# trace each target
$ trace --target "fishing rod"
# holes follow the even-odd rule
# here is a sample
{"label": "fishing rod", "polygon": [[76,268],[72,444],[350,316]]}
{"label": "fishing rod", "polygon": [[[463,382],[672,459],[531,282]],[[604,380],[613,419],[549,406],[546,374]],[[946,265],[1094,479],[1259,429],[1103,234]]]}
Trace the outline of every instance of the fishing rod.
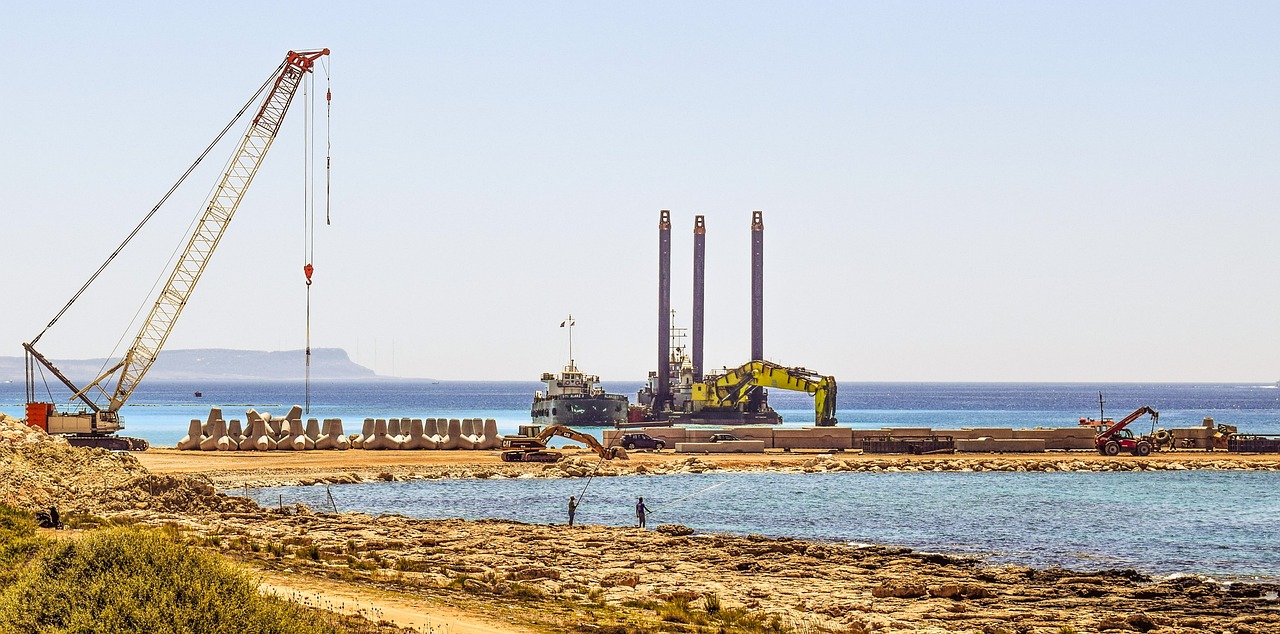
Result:
{"label": "fishing rod", "polygon": [[733,476],[722,481],[695,492],[665,503],[655,509],[649,510],[649,514],[657,513],[674,505],[696,496],[710,491],[730,482],[738,476]]}

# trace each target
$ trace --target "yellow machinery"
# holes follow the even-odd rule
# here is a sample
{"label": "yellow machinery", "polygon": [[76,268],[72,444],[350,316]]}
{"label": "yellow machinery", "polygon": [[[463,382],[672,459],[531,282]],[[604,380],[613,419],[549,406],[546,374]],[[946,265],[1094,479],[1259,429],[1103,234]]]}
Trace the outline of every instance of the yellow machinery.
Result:
{"label": "yellow machinery", "polygon": [[[583,433],[562,425],[551,425],[533,435],[505,436],[502,441],[503,451],[501,457],[504,462],[554,462],[559,460],[561,456],[559,452],[547,448],[548,441],[557,436],[583,443],[603,459],[628,459],[626,451],[621,447],[606,447],[589,434]],[[535,430],[537,426],[521,426],[522,433]]]}
{"label": "yellow machinery", "polygon": [[774,388],[804,392],[813,395],[815,400],[815,424],[819,426],[834,426],[837,422],[835,415],[837,385],[834,377],[820,375],[804,368],[789,368],[764,360],[755,360],[719,375],[709,375],[702,381],[693,383],[689,405],[693,413],[715,411],[743,411],[747,405],[751,394],[759,388]]}

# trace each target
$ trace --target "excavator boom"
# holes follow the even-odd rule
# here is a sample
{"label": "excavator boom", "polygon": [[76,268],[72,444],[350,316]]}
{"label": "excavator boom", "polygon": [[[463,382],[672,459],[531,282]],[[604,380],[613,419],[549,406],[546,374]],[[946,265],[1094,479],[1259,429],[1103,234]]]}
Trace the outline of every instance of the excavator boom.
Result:
{"label": "excavator boom", "polygon": [[548,441],[557,436],[583,443],[603,459],[629,459],[623,447],[605,447],[591,435],[573,429],[563,425],[551,425],[541,431],[537,436],[524,438],[508,437],[503,444],[514,449],[503,452],[502,459],[509,462],[518,461],[545,460],[549,458],[558,459],[558,454],[547,451]]}
{"label": "excavator boom", "polygon": [[727,370],[724,374],[710,378],[706,387],[707,399],[719,407],[733,407],[749,398],[750,393],[759,388],[775,388],[808,393],[815,397],[815,424],[822,426],[836,425],[835,410],[837,387],[834,377],[822,375],[804,368],[789,368],[764,360],[754,360],[735,369]]}

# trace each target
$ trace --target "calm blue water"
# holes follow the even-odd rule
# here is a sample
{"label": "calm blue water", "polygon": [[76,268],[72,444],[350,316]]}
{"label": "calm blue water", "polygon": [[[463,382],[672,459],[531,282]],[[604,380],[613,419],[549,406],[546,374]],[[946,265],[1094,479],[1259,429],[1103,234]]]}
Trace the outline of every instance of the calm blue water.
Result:
{"label": "calm blue water", "polygon": [[[583,522],[622,525],[631,523],[634,497],[642,494],[655,509],[652,522],[679,522],[704,530],[902,545],[925,550],[982,555],[996,561],[1088,568],[1128,566],[1159,574],[1185,572],[1280,580],[1280,495],[1280,472],[1198,472],[1106,473],[952,473],[788,475],[783,474],[693,475],[593,479],[580,513]],[[1119,416],[1145,404],[1160,410],[1163,427],[1193,426],[1207,415],[1249,433],[1280,434],[1280,390],[1268,384],[1019,384],[845,383],[840,386],[838,416],[842,424],[858,427],[1074,426],[1078,417],[1097,415],[1097,391],[1106,393],[1109,414]],[[311,417],[342,417],[352,432],[365,417],[494,417],[505,434],[528,420],[528,404],[538,382],[383,381],[313,383]],[[334,486],[340,510],[401,513],[418,517],[506,518],[532,522],[563,522],[563,501],[581,491],[582,480],[464,480]],[[189,418],[204,418],[210,405],[222,405],[226,418],[241,417],[248,406],[280,414],[305,398],[300,382],[170,382],[144,382],[123,412],[129,434],[171,446],[185,433]],[[773,391],[769,400],[791,426],[810,425],[813,404],[807,395]],[[326,506],[323,487],[261,490],[256,494],[264,503],[303,501],[318,509]],[[0,411],[22,416],[23,385],[0,383]],[[610,383],[608,390],[633,395],[639,383]]]}
{"label": "calm blue water", "polygon": [[[1205,416],[1240,427],[1243,432],[1280,434],[1280,390],[1271,385],[1229,384],[975,384],[953,383],[844,383],[840,385],[837,414],[842,424],[860,428],[923,426],[943,429],[970,426],[1031,427],[1074,426],[1079,417],[1097,415],[1097,391],[1106,393],[1108,414],[1123,415],[1145,404],[1161,411],[1161,427],[1197,426]],[[482,382],[404,380],[330,381],[312,383],[312,418],[342,418],[350,434],[365,417],[480,417],[497,419],[502,433],[514,433],[518,424],[528,421],[528,407],[534,391],[544,386],[535,382]],[[122,412],[129,435],[142,437],[159,446],[173,445],[185,434],[190,418],[206,418],[209,406],[222,405],[225,418],[243,418],[248,407],[280,414],[306,399],[301,381],[238,381],[180,382],[144,381]],[[787,426],[809,425],[813,418],[811,398],[803,394],[773,390],[769,396],[771,404],[782,413]],[[0,412],[23,416],[24,387],[17,382],[0,385]],[[640,383],[605,383],[606,390],[633,396]],[[204,398],[193,398],[198,389]]]}
{"label": "calm blue water", "polygon": [[[642,495],[651,509],[650,524],[681,523],[703,531],[759,534],[845,542],[901,545],[927,551],[977,555],[991,562],[1087,569],[1130,567],[1154,574],[1207,574],[1222,579],[1280,580],[1280,496],[1274,495],[1280,476],[1274,472],[1194,472],[1118,473],[867,473],[799,474],[753,473],[592,478],[578,512],[578,522],[611,525],[634,525],[634,498]],[[586,480],[477,480],[472,479],[343,485],[330,488],[340,511],[399,514],[420,518],[502,518],[534,523],[564,523],[566,498],[582,494]],[[249,490],[263,505],[303,502],[321,511],[330,507],[324,486]]]}

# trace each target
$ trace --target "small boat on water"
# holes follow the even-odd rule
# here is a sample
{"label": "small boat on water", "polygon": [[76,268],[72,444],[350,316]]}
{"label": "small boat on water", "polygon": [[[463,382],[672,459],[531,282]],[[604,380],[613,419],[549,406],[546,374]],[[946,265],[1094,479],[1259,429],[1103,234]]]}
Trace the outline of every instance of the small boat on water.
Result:
{"label": "small boat on water", "polygon": [[202,396],[202,392],[200,391],[195,391],[194,393],[194,397],[199,398],[203,397]]}

